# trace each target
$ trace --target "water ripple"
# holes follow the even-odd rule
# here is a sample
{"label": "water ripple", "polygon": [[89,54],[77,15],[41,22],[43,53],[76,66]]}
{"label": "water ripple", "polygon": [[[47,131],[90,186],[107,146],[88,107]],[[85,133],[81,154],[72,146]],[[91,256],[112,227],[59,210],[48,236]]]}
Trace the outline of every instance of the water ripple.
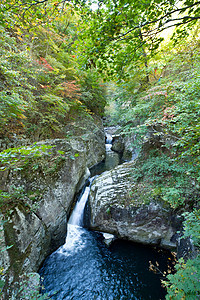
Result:
{"label": "water ripple", "polygon": [[165,293],[161,286],[159,276],[149,272],[149,260],[156,261],[160,261],[161,266],[163,261],[166,269],[166,260],[164,256],[152,249],[131,244],[126,242],[120,241],[115,242],[111,248],[106,247],[102,241],[99,234],[87,230],[76,226],[75,230],[78,230],[82,241],[81,243],[74,242],[73,247],[73,255],[71,249],[72,245],[64,246],[48,257],[40,271],[40,275],[44,278],[43,283],[47,292],[51,295],[55,292],[56,294],[52,296],[52,299],[61,300],[119,300],[142,300],[151,299],[153,300],[164,299]]}

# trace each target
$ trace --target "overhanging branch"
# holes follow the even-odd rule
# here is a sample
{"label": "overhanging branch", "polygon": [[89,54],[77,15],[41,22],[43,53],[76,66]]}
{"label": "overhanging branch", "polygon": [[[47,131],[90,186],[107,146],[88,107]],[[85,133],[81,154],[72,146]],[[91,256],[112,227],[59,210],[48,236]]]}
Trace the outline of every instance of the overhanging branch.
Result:
{"label": "overhanging branch", "polygon": [[[170,16],[175,13],[179,12],[180,13],[187,10],[192,7],[200,5],[200,1],[198,1],[188,6],[183,8],[179,8],[167,13],[163,16],[157,19],[150,21],[145,22],[142,24],[138,24],[126,32],[113,39],[113,40],[120,39],[124,37],[129,34],[138,29],[144,28],[145,26],[152,25],[156,23],[159,23],[164,19]],[[163,23],[161,27],[163,27],[162,31],[165,30],[165,24],[171,22],[183,20],[183,22],[176,23],[169,27],[175,26],[179,26],[179,25],[188,23],[191,21],[200,19],[200,16],[196,17],[197,16],[183,16],[183,17],[171,19],[169,19]],[[184,21],[185,20],[187,21]],[[158,27],[159,29],[159,26]]]}

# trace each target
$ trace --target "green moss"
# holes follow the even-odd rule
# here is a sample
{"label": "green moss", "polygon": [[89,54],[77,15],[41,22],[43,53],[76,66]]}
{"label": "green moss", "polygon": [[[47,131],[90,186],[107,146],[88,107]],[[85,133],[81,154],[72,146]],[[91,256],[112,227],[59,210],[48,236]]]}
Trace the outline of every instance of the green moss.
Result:
{"label": "green moss", "polygon": [[14,277],[13,281],[17,281],[22,271],[22,266],[24,261],[27,256],[27,254],[25,253],[21,253],[18,247],[17,242],[17,238],[15,229],[13,228],[13,224],[8,221],[4,225],[4,231],[6,243],[8,246],[12,245],[12,247],[11,248],[7,250],[9,254],[10,262],[10,266],[8,272],[8,273],[12,272],[14,276]]}

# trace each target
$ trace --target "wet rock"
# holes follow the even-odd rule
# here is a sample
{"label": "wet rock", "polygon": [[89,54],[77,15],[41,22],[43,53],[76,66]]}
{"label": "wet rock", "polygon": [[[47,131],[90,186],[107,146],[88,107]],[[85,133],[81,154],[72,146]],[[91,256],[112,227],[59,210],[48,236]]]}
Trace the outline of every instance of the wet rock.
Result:
{"label": "wet rock", "polygon": [[180,238],[178,239],[177,250],[177,258],[184,258],[184,260],[193,259],[197,256],[197,251],[194,246],[192,240],[189,238]]}
{"label": "wet rock", "polygon": [[112,148],[111,148],[112,150],[121,154],[123,154],[124,150],[124,139],[119,135],[117,136],[113,136],[112,144]]}
{"label": "wet rock", "polygon": [[112,150],[120,154],[122,161],[130,161],[135,159],[138,155],[138,151],[135,146],[134,143],[134,135],[128,136],[123,136],[119,134],[113,136],[112,145]]}
{"label": "wet rock", "polygon": [[[84,123],[85,128],[77,132],[74,128],[74,135],[65,139],[55,139],[42,141],[37,144],[53,145],[52,151],[53,153],[58,150],[64,153],[65,158],[55,171],[51,171],[48,175],[42,174],[38,171],[32,172],[31,170],[10,172],[6,174],[0,180],[0,185],[3,190],[9,192],[10,186],[22,187],[26,193],[30,191],[37,193],[38,197],[38,201],[33,204],[27,201],[27,207],[20,203],[7,213],[3,212],[8,221],[4,225],[4,229],[1,233],[1,244],[2,248],[13,245],[11,248],[3,252],[0,259],[3,267],[7,273],[7,277],[5,289],[20,276],[23,272],[36,272],[45,258],[65,241],[67,222],[75,196],[82,186],[85,179],[89,176],[89,172],[88,168],[101,161],[105,156],[104,131],[100,120],[95,119],[90,121],[85,119],[80,121],[75,127],[80,127]],[[9,299],[10,295],[6,294],[4,299]],[[70,130],[73,129],[71,124]]]}
{"label": "wet rock", "polygon": [[107,233],[103,233],[104,240],[103,240],[106,245],[109,246],[110,246],[115,239],[115,236],[112,234]]}
{"label": "wet rock", "polygon": [[135,136],[133,135],[129,136],[124,137],[124,149],[122,157],[122,160],[127,161],[133,160],[137,158],[139,152],[137,148],[135,147],[134,142]]}
{"label": "wet rock", "polygon": [[176,232],[176,228],[173,227],[173,211],[161,200],[153,199],[147,190],[143,189],[141,185],[134,183],[131,175],[134,170],[134,162],[129,162],[121,165],[110,171],[105,172],[101,175],[93,182],[90,195],[91,219],[91,228],[97,230],[113,234],[120,238],[127,239],[135,242],[152,245],[158,245],[164,248],[173,249],[176,247],[176,241],[173,241],[173,237]]}

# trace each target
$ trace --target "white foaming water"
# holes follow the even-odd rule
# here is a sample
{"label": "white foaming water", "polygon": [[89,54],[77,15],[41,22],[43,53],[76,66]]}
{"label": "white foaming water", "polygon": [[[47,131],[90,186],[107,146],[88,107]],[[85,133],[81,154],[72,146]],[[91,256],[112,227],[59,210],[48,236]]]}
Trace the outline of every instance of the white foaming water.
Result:
{"label": "white foaming water", "polygon": [[113,152],[111,149],[112,145],[113,144],[105,144],[106,148],[106,152]]}
{"label": "white foaming water", "polygon": [[112,144],[112,135],[107,133],[106,134],[106,144]]}
{"label": "white foaming water", "polygon": [[67,235],[65,243],[62,247],[59,248],[58,252],[67,255],[67,256],[72,254],[83,248],[85,244],[85,241],[81,237],[84,232],[84,230],[81,226],[83,222],[83,217],[85,205],[88,199],[90,190],[90,186],[85,188],[84,192],[76,204],[71,216],[68,222],[67,229]]}
{"label": "white foaming water", "polygon": [[65,243],[62,247],[59,248],[58,252],[65,255],[66,256],[72,255],[77,252],[84,247],[85,243],[84,239],[81,238],[82,234],[84,233],[84,229],[81,227],[76,225],[68,224],[67,227],[67,235]]}
{"label": "white foaming water", "polygon": [[70,218],[68,223],[72,225],[76,225],[81,226],[82,224],[81,225],[83,218],[84,208],[88,198],[90,190],[90,187],[86,187],[84,192],[79,201],[77,202],[72,214]]}
{"label": "white foaming water", "polygon": [[[55,252],[49,256],[40,270],[40,274],[44,279],[43,283],[45,288],[45,292],[47,292],[52,299],[59,300],[69,300],[108,299],[112,300],[117,299],[131,300],[140,299],[164,299],[166,293],[161,290],[160,279],[160,274],[156,284],[155,279],[156,274],[149,273],[147,268],[149,260],[158,261],[159,254],[158,252],[150,254],[150,249],[144,249],[131,244],[130,246],[126,241],[116,242],[110,249],[108,247],[113,236],[104,232],[104,244],[101,240],[96,232],[92,232],[82,227],[83,215],[84,209],[89,193],[90,187],[87,187],[82,193],[78,200],[71,217],[67,226],[67,232],[66,243]],[[106,144],[107,155],[103,165],[98,166],[95,171],[91,172],[92,176],[114,168],[119,164],[119,156],[114,152],[109,150],[113,144]],[[166,255],[166,271],[169,262]],[[160,260],[158,265],[161,267]],[[165,270],[161,269],[162,273]]]}

